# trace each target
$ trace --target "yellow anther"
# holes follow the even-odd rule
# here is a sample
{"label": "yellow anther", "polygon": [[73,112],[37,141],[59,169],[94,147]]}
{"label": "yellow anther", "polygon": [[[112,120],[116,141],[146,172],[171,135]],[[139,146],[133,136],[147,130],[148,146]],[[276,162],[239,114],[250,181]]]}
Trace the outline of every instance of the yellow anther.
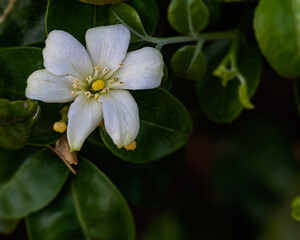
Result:
{"label": "yellow anther", "polygon": [[73,86],[73,88],[77,89],[79,86],[77,83],[74,83]]}
{"label": "yellow anther", "polygon": [[131,150],[132,151],[136,149],[136,141],[133,141],[132,143],[124,147],[126,150]]}
{"label": "yellow anther", "polygon": [[122,67],[123,65],[123,63],[121,61],[119,64],[119,67]]}
{"label": "yellow anther", "polygon": [[79,83],[79,81],[80,80],[76,79],[75,78],[74,83]]}
{"label": "yellow anther", "polygon": [[76,96],[76,93],[73,91],[70,93],[74,96]]}
{"label": "yellow anther", "polygon": [[94,70],[98,70],[99,68],[99,66],[97,64],[95,67],[94,65]]}
{"label": "yellow anther", "polygon": [[92,90],[95,91],[99,91],[104,88],[105,84],[104,81],[99,79],[100,80],[96,80],[96,81],[92,83]]}
{"label": "yellow anther", "polygon": [[117,78],[112,79],[115,81],[113,82],[118,82],[120,80]]}
{"label": "yellow anther", "polygon": [[100,96],[98,93],[94,95],[94,97],[97,101],[100,97]]}
{"label": "yellow anther", "polygon": [[55,122],[53,126],[53,130],[60,133],[64,133],[67,129],[67,126],[65,122],[64,122],[58,121],[60,122]]}

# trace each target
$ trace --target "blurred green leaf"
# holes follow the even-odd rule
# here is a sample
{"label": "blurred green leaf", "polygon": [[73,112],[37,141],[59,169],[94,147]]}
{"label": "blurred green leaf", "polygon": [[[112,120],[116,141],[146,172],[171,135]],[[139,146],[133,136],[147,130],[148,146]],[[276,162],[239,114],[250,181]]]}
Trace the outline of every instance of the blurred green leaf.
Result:
{"label": "blurred green leaf", "polygon": [[98,6],[87,4],[82,3],[78,1],[72,0],[63,0],[65,1],[57,0],[49,0],[46,18],[46,31],[48,35],[52,30],[63,30],[71,34],[83,44],[85,44],[85,37],[86,31],[90,28],[98,26],[108,25],[108,12],[109,6],[106,5],[102,6]]}
{"label": "blurred green leaf", "polygon": [[86,3],[98,5],[112,4],[116,4],[124,1],[128,1],[126,0],[78,0],[85,3]]}
{"label": "blurred green leaf", "polygon": [[137,145],[136,149],[133,151],[128,151],[124,148],[118,149],[117,147],[112,141],[108,134],[101,129],[101,136],[106,146],[117,156],[126,161],[141,163],[149,162],[157,160],[174,152],[184,146],[187,142],[189,133],[192,131],[192,122],[189,114],[183,105],[167,91],[160,89],[156,89],[152,90],[134,91],[131,92],[137,103],[139,108],[140,122],[140,128],[139,133],[136,139]]}
{"label": "blurred green leaf", "polygon": [[24,217],[33,212],[42,208],[52,201],[58,193],[63,185],[68,175],[69,171],[60,158],[48,149],[38,150],[34,148],[26,148],[21,150],[15,151],[0,149],[0,159],[1,163],[0,174],[0,218],[9,219],[16,219]]}
{"label": "blurred green leaf", "polygon": [[282,76],[288,78],[295,78],[300,75],[300,67],[299,69],[300,61],[300,31],[299,12],[300,14],[299,6],[299,2],[294,0],[261,0],[256,10],[254,22],[255,33],[261,50],[273,68]]}
{"label": "blurred green leaf", "polygon": [[295,220],[300,221],[300,196],[299,196],[295,198],[292,203],[292,216]]}
{"label": "blurred green leaf", "polygon": [[38,0],[40,1],[32,0],[0,0],[0,47],[16,46],[25,45],[34,42],[42,41],[46,36],[44,26],[44,21],[46,10],[47,4],[47,0]]}
{"label": "blurred green leaf", "polygon": [[205,74],[207,64],[206,59],[201,50],[199,47],[190,45],[186,45],[175,52],[171,59],[170,66],[172,72],[175,76],[189,80],[197,80]]}
{"label": "blurred green leaf", "polygon": [[188,34],[193,36],[200,32],[207,26],[209,19],[209,12],[206,6],[202,0],[172,0],[169,6],[168,11],[168,20],[170,24],[174,29],[180,33],[184,34]]}
{"label": "blurred green leaf", "polygon": [[132,215],[123,197],[107,177],[88,160],[81,158],[79,161],[78,174],[71,177],[72,187],[68,184],[64,190],[56,200],[48,207],[30,216],[27,221],[28,225],[30,240],[48,240],[57,239],[72,240],[91,239],[100,240],[104,239],[111,240],[115,239],[122,240],[131,240],[135,238],[135,229]]}
{"label": "blurred green leaf", "polygon": [[[221,41],[216,43],[211,44],[204,52],[207,58],[209,68],[204,77],[197,81],[197,94],[201,105],[204,112],[208,118],[216,122],[222,123],[223,122],[231,122],[239,115],[244,108],[240,101],[239,91],[240,81],[236,78],[230,81],[226,85],[226,87],[222,86],[220,78],[213,76],[213,72],[224,57],[229,48],[229,41]],[[259,51],[256,46],[250,43],[243,43],[239,50],[237,59],[239,71],[244,77],[247,83],[247,92],[249,97],[252,97],[259,83],[262,66],[262,60]],[[245,89],[241,90],[245,92]]]}
{"label": "blurred green leaf", "polygon": [[63,106],[63,104],[46,103],[40,102],[39,101],[39,105],[41,109],[40,117],[37,120],[33,128],[29,139],[29,144],[39,146],[43,146],[48,145],[53,143],[60,138],[63,134],[54,131],[53,128],[53,124],[56,122],[61,120],[61,116],[59,113],[60,110]]}
{"label": "blurred green leaf", "polygon": [[0,99],[0,146],[6,148],[13,149],[17,149],[21,148],[25,146],[29,138],[33,126],[37,119],[39,115],[40,109],[37,101],[33,101],[29,100],[25,101],[17,101],[11,102],[5,99]]}
{"label": "blurred green leaf", "polygon": [[36,70],[44,68],[43,65],[42,50],[38,48],[24,47],[17,47],[15,48],[8,48],[0,49],[0,73],[1,71],[0,80],[0,98],[5,98],[11,100],[20,100],[26,99],[25,95],[25,91],[27,84],[27,79],[31,73],[32,73]]}
{"label": "blurred green leaf", "polygon": [[19,221],[20,220],[8,220],[0,219],[0,233],[7,234],[9,234],[13,232],[17,226]]}

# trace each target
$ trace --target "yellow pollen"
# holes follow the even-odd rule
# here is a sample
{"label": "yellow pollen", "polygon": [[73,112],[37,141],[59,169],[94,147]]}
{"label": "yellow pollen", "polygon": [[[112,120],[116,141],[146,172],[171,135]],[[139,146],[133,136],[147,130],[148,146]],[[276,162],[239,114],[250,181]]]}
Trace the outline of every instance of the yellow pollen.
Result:
{"label": "yellow pollen", "polygon": [[124,147],[126,150],[131,150],[132,151],[136,149],[136,141],[133,141],[132,143]]}
{"label": "yellow pollen", "polygon": [[53,126],[53,130],[60,133],[64,133],[66,131],[67,127],[66,123],[61,121],[57,122],[55,122]]}
{"label": "yellow pollen", "polygon": [[76,96],[76,94],[73,90],[71,94],[74,96]]}
{"label": "yellow pollen", "polygon": [[99,68],[99,66],[97,64],[94,68],[94,70],[98,70]]}
{"label": "yellow pollen", "polygon": [[92,90],[94,91],[98,91],[104,88],[105,84],[104,81],[99,79],[100,80],[96,80],[96,81],[92,83]]}

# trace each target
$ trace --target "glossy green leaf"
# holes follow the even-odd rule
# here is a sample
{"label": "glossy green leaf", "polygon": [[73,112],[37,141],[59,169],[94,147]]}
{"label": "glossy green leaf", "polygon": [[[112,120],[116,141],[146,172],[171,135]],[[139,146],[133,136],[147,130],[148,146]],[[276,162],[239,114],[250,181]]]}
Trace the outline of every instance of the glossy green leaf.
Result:
{"label": "glossy green leaf", "polygon": [[172,72],[175,76],[189,80],[197,80],[205,74],[207,64],[206,59],[201,50],[199,47],[190,45],[186,45],[175,52],[171,59],[170,66]]}
{"label": "glossy green leaf", "polygon": [[133,91],[131,92],[137,103],[139,108],[140,122],[140,128],[139,133],[136,139],[137,145],[136,149],[133,151],[128,151],[124,148],[118,149],[107,133],[101,130],[101,136],[106,146],[117,156],[126,161],[141,163],[149,162],[157,160],[174,152],[182,147],[187,142],[189,133],[192,131],[192,122],[189,114],[181,102],[180,102],[169,93],[161,89],[155,89],[153,90]]}
{"label": "glossy green leaf", "polygon": [[133,0],[128,2],[128,4],[134,8],[138,13],[145,29],[148,34],[151,35],[155,32],[158,23],[159,13],[159,7],[157,1],[158,0],[142,0],[144,1],[137,0]]}
{"label": "glossy green leaf", "polygon": [[127,27],[131,32],[131,42],[136,42],[141,41],[141,39],[148,35],[146,33],[139,15],[137,11],[135,9],[128,5],[123,3],[119,3],[121,4],[111,6],[110,9],[111,12],[110,17],[110,23],[115,23],[113,24],[121,23]]}
{"label": "glossy green leaf", "polygon": [[86,3],[98,5],[112,4],[116,4],[124,1],[128,1],[126,0],[78,0],[85,3]]}
{"label": "glossy green leaf", "polygon": [[37,101],[34,102],[30,100],[24,101],[17,101],[11,102],[4,99],[0,99],[0,146],[6,148],[12,149],[16,149],[21,148],[25,146],[29,138],[33,126],[37,119],[39,115],[40,109]]}
{"label": "glossy green leaf", "polygon": [[53,124],[56,122],[61,120],[61,116],[59,113],[60,110],[63,106],[63,104],[58,104],[48,103],[39,102],[40,107],[41,109],[40,116],[37,120],[32,130],[29,140],[28,144],[39,146],[43,146],[48,145],[53,143],[60,138],[63,134],[54,131],[53,128]]}
{"label": "glossy green leaf", "polygon": [[44,26],[43,22],[45,17],[47,2],[46,0],[20,0],[0,0],[0,47],[16,46],[25,45],[30,43],[44,40],[46,35]]}
{"label": "glossy green leaf", "polygon": [[9,219],[16,219],[24,217],[33,212],[42,208],[52,201],[58,193],[63,185],[68,175],[69,171],[60,158],[48,149],[39,150],[32,148],[26,148],[21,150],[15,151],[0,149],[0,160],[1,164],[0,173],[0,218]]}
{"label": "glossy green leaf", "polygon": [[169,6],[168,11],[168,20],[171,26],[177,31],[183,34],[195,35],[201,31],[207,26],[209,19],[209,12],[206,6],[202,0],[172,0]]}
{"label": "glossy green leaf", "polygon": [[25,91],[27,84],[27,79],[31,73],[38,69],[42,69],[43,65],[42,50],[38,48],[24,47],[17,47],[15,48],[8,48],[0,49],[0,98],[5,98],[11,100],[17,100],[26,99],[25,95]]}
{"label": "glossy green leaf", "polygon": [[[209,68],[204,77],[197,81],[197,94],[201,105],[204,112],[208,118],[216,122],[222,123],[223,122],[231,122],[240,114],[244,107],[241,103],[239,93],[240,82],[237,78],[232,80],[227,83],[226,87],[222,86],[220,78],[213,76],[213,72],[224,57],[229,48],[229,41],[221,41],[223,42],[212,43],[205,51]],[[259,83],[262,65],[262,60],[258,49],[253,44],[247,43],[243,43],[238,52],[238,68],[246,80],[247,84],[247,92],[249,97],[252,97]]]}
{"label": "glossy green leaf", "polygon": [[63,30],[71,34],[83,44],[85,44],[85,37],[86,31],[90,28],[104,25],[108,25],[108,10],[109,6],[106,5],[102,6],[97,6],[83,3],[78,1],[70,0],[63,0],[65,1],[57,0],[49,0],[46,18],[46,31],[48,35],[52,30]]}
{"label": "glossy green leaf", "polygon": [[48,207],[30,216],[27,221],[28,225],[30,240],[49,240],[56,239],[73,240],[104,239],[132,240],[135,236],[135,230],[133,218],[125,200],[110,180],[98,169],[90,162],[84,159],[79,159],[78,174],[72,177],[72,187],[68,184],[64,190],[56,200]]}
{"label": "glossy green leaf", "polygon": [[261,50],[273,68],[282,76],[288,78],[295,78],[300,76],[300,67],[299,69],[300,61],[300,33],[299,10],[300,2],[297,0],[261,0],[256,10],[254,22],[255,33]]}
{"label": "glossy green leaf", "polygon": [[0,219],[0,233],[7,234],[9,234],[13,232],[16,228],[18,224],[19,220],[8,220]]}
{"label": "glossy green leaf", "polygon": [[118,24],[122,23],[131,30],[131,37],[129,49],[134,50],[140,47],[145,43],[143,39],[147,38],[147,34],[151,35],[155,32],[158,21],[159,8],[157,2],[154,0],[146,0],[142,1],[138,0],[134,0],[127,3],[130,5],[124,4],[120,4],[111,6],[110,11],[110,24]]}

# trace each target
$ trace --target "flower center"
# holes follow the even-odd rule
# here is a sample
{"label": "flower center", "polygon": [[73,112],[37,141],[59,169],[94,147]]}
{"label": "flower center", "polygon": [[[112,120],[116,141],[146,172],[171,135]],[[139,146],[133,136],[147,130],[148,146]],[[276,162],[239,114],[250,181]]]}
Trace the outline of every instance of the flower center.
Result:
{"label": "flower center", "polygon": [[104,68],[102,72],[99,73],[99,67],[97,66],[94,67],[94,73],[92,78],[92,76],[88,76],[87,78],[82,80],[76,79],[74,81],[72,94],[73,96],[82,95],[86,96],[88,98],[94,97],[95,99],[99,99],[100,95],[103,94],[108,93],[110,89],[118,86],[122,86],[124,84],[117,78],[113,77],[113,75],[121,66],[122,68],[122,63],[119,63],[117,67],[111,70],[107,69],[109,68]]}
{"label": "flower center", "polygon": [[91,89],[94,91],[98,91],[103,89],[105,85],[105,82],[103,80],[99,79],[92,83]]}

